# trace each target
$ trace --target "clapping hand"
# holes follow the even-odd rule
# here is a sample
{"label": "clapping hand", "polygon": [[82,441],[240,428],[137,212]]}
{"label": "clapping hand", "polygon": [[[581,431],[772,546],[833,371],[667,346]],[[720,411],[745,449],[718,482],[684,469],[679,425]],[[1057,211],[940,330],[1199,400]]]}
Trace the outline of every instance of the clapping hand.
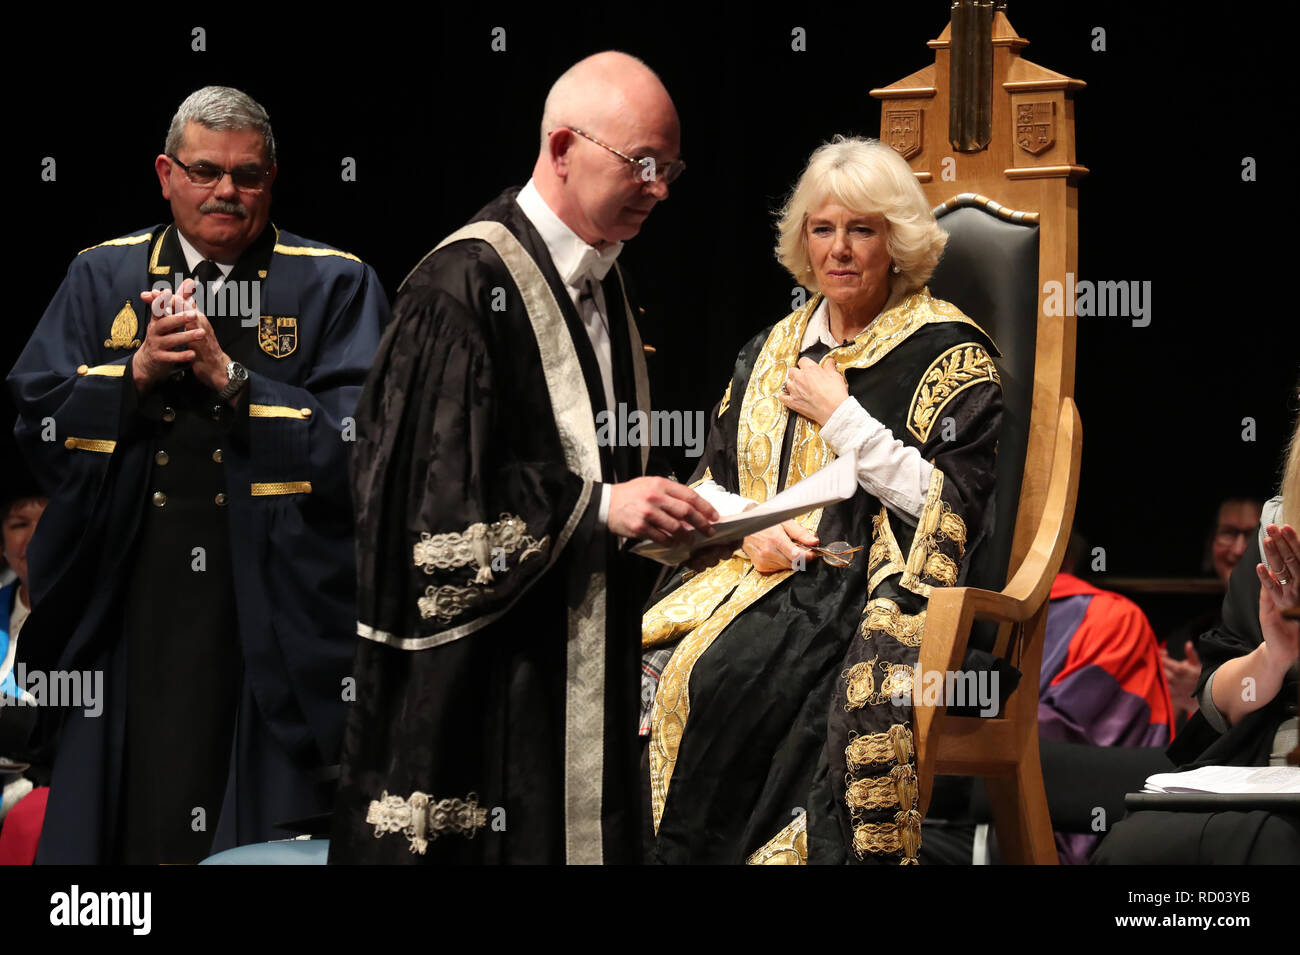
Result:
{"label": "clapping hand", "polygon": [[[169,290],[147,291],[140,296],[150,307],[153,316],[145,342],[135,357],[137,386],[143,373],[150,378],[149,387],[171,372],[177,363],[191,362],[194,375],[202,383],[218,393],[230,382],[226,370],[231,358],[224,351],[207,317],[199,308],[194,298],[195,282],[185,278],[175,296]],[[188,343],[189,348],[177,351],[167,350]],[[150,347],[150,335],[154,336],[154,345]]]}
{"label": "clapping hand", "polygon": [[182,300],[174,296],[169,289],[143,291],[141,299],[149,306],[150,316],[144,340],[132,358],[132,372],[137,392],[144,394],[169,375],[177,367],[195,360],[197,343],[210,333],[202,327],[194,325],[184,313],[177,314]]}
{"label": "clapping hand", "polygon": [[1300,655],[1300,621],[1283,619],[1282,611],[1297,604],[1297,578],[1300,574],[1300,538],[1290,525],[1269,524],[1265,529],[1266,535],[1263,546],[1264,562],[1256,565],[1256,572],[1261,584],[1259,614],[1265,654],[1271,664],[1280,672],[1285,671]]}
{"label": "clapping hand", "polygon": [[1176,713],[1186,713],[1190,715],[1198,709],[1198,703],[1194,697],[1201,670],[1201,663],[1193,642],[1189,640],[1185,645],[1185,660],[1174,659],[1164,646],[1160,647],[1161,662],[1169,687],[1172,703]]}

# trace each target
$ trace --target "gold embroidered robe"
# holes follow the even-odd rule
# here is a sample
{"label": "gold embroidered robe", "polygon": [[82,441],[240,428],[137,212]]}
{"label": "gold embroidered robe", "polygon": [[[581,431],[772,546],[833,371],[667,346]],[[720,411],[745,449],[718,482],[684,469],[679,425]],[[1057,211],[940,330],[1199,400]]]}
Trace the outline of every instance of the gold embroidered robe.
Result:
{"label": "gold embroidered robe", "polygon": [[[861,487],[850,500],[799,518],[824,543],[841,540],[868,548],[848,569],[814,561],[805,570],[759,575],[744,557],[734,556],[684,581],[678,575],[643,617],[643,649],[676,646],[658,684],[651,720],[649,760],[651,806],[656,835],[652,858],[662,862],[765,862],[914,860],[920,834],[909,720],[910,688],[931,587],[957,584],[991,525],[996,444],[1003,411],[995,348],[987,335],[958,309],[921,289],[882,314],[852,342],[830,352],[862,407],[935,466],[920,519],[893,512]],[[734,493],[761,501],[835,459],[815,424],[785,409],[776,397],[797,357],[818,296],[742,348],[723,400],[718,404],[697,481],[709,477]]]}

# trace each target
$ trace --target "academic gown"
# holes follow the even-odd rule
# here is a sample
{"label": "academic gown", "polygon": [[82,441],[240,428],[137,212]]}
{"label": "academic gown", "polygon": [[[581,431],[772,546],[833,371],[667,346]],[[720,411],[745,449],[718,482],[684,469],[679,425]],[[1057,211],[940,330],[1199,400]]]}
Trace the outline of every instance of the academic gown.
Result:
{"label": "academic gown", "polygon": [[[643,617],[643,640],[647,650],[676,645],[659,681],[651,718],[648,765],[655,839],[649,857],[658,863],[782,863],[915,860],[919,831],[910,722],[910,693],[931,587],[959,584],[993,523],[994,454],[1002,416],[1001,385],[989,336],[956,308],[921,289],[879,315],[855,340],[829,350],[853,397],[891,432],[935,466],[920,518],[893,512],[860,486],[850,499],[798,518],[824,545],[839,541],[863,549],[848,568],[813,559],[804,569],[759,574],[742,554],[669,584]],[[697,481],[709,478],[731,492],[759,502],[822,468],[836,457],[813,422],[786,409],[778,399],[788,369],[800,359],[802,338],[821,295],[747,343],[717,408]]]}
{"label": "academic gown", "polygon": [[[112,240],[79,253],[7,381],[19,412],[15,436],[52,500],[27,551],[35,606],[24,633],[28,669],[104,672],[103,714],[68,707],[45,715],[63,725],[40,852],[41,862],[193,861],[207,851],[163,837],[141,857],[152,798],[173,806],[188,778],[197,779],[204,812],[179,820],[188,829],[209,833],[213,850],[283,835],[273,824],[327,809],[332,794],[321,786],[338,762],[355,590],[350,495],[345,471],[353,432],[349,419],[389,311],[377,276],[356,257],[269,226],[236,265],[228,281],[261,281],[261,314],[248,326],[236,314],[210,318],[225,350],[251,372],[238,410],[217,404],[215,393],[178,374],[137,400],[129,364],[151,318],[138,293],[187,274],[174,227],[168,224]],[[165,725],[169,713],[185,717],[180,729]],[[176,829],[172,810],[157,825]]]}
{"label": "academic gown", "polygon": [[[589,863],[638,860],[635,732],[638,702],[638,616],[656,567],[626,553],[597,520],[602,484],[643,475],[648,448],[597,440],[593,410],[605,407],[604,392],[591,341],[538,233],[515,202],[512,188],[421,262],[406,280],[358,410],[359,443],[353,475],[358,514],[359,605],[356,701],[349,714],[330,862]],[[644,410],[648,402],[642,348],[617,265],[604,280],[617,403]]]}

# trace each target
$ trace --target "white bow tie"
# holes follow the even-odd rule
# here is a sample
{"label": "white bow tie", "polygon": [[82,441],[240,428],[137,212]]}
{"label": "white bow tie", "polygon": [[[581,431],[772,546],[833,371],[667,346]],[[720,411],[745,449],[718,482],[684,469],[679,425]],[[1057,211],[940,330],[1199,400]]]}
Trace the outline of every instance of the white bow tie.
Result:
{"label": "white bow tie", "polygon": [[597,283],[602,282],[614,264],[623,246],[623,242],[617,242],[602,251],[587,247],[566,278],[566,284],[575,287],[581,286],[583,280],[589,277]]}

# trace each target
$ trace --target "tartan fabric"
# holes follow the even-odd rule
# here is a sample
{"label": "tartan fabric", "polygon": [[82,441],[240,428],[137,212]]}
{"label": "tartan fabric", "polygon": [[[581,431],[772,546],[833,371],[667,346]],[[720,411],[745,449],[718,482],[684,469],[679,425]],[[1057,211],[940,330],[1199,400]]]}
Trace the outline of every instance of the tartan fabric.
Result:
{"label": "tartan fabric", "polygon": [[651,714],[660,678],[676,647],[676,643],[648,651],[643,654],[641,669],[641,714],[638,735],[643,737],[649,735]]}

